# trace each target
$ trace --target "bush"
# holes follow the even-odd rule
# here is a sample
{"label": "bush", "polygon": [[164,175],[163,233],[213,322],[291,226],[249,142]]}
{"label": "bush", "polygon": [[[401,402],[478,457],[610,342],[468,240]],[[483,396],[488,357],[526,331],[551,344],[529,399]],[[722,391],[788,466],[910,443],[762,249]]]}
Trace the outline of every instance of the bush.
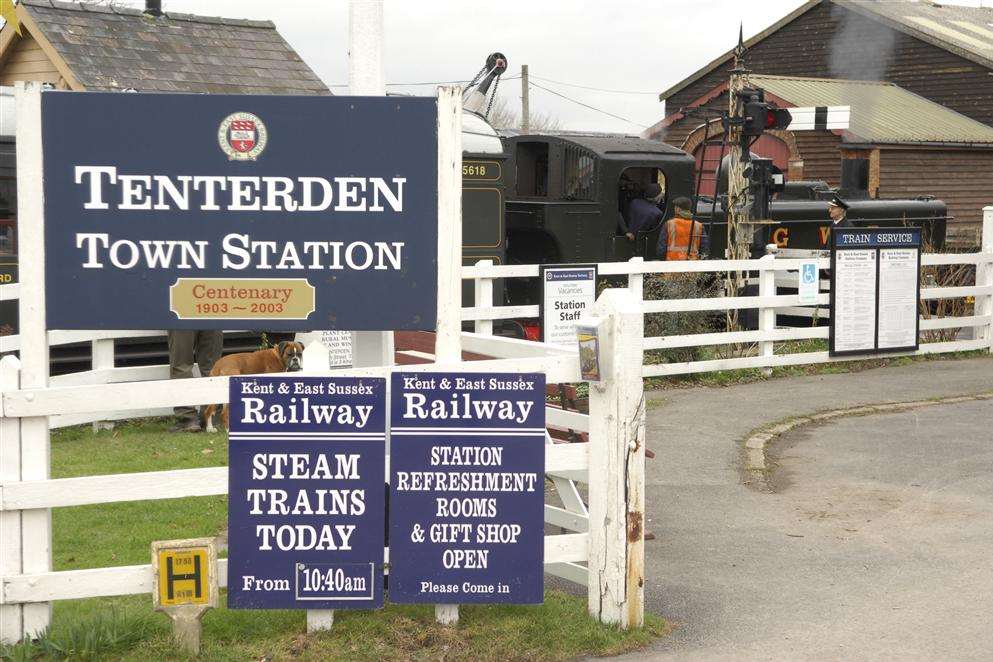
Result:
{"label": "bush", "polygon": [[[723,290],[723,283],[712,274],[688,274],[646,274],[644,281],[644,300],[651,300],[707,298],[720,296]],[[711,311],[690,311],[684,312],[646,314],[644,318],[644,337],[686,335],[719,331],[722,327],[724,315]],[[699,360],[702,348],[698,347],[646,351],[646,363],[669,363]]]}

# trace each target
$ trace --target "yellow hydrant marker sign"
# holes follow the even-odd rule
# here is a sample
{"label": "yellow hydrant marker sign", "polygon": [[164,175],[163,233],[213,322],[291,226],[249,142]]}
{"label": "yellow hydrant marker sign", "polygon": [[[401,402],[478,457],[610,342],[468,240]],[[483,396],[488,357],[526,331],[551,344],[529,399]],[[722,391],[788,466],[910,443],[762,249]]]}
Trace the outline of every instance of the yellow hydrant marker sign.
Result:
{"label": "yellow hydrant marker sign", "polygon": [[180,278],[170,288],[170,308],[181,320],[208,319],[305,319],[315,310],[315,288],[305,279],[237,279],[215,278]]}
{"label": "yellow hydrant marker sign", "polygon": [[200,620],[206,610],[217,607],[219,591],[218,585],[216,545],[213,538],[155,541],[151,546],[153,586],[153,604],[155,610],[164,612],[172,619],[174,637],[178,644],[191,653],[199,653],[201,629]]}
{"label": "yellow hydrant marker sign", "polygon": [[207,604],[210,598],[208,560],[208,551],[205,547],[190,549],[160,549],[158,553],[158,600],[160,605],[168,606],[186,604]]}

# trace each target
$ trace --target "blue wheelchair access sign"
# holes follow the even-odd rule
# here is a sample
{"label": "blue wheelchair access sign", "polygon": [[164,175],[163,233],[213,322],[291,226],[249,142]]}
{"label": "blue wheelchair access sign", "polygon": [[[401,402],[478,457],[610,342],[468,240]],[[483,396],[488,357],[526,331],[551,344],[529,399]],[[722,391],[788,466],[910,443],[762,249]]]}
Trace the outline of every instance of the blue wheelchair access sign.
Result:
{"label": "blue wheelchair access sign", "polygon": [[819,293],[819,270],[816,262],[811,261],[800,264],[798,292],[799,302],[802,305],[807,305],[816,304]]}
{"label": "blue wheelchair access sign", "polygon": [[385,532],[385,380],[372,378],[238,377],[230,379],[230,414],[228,607],[276,609],[294,608],[317,609],[377,608],[382,606]]}

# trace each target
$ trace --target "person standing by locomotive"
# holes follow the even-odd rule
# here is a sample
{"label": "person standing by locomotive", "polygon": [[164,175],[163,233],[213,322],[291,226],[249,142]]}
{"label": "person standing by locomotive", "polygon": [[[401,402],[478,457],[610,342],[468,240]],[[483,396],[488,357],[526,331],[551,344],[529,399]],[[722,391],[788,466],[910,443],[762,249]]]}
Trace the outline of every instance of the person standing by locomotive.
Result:
{"label": "person standing by locomotive", "polygon": [[644,189],[643,196],[633,198],[628,204],[626,213],[621,216],[622,231],[629,241],[635,241],[638,232],[652,232],[664,218],[664,212],[657,206],[662,195],[661,187],[657,184],[650,184]]}
{"label": "person standing by locomotive", "polygon": [[657,253],[662,260],[699,260],[702,252],[707,252],[709,248],[709,239],[702,223],[692,219],[692,203],[689,198],[681,196],[673,200],[674,217],[664,223],[660,232],[657,247]]}
{"label": "person standing by locomotive", "polygon": [[847,218],[847,212],[850,206],[835,194],[829,202],[829,208],[828,206],[829,215],[832,221],[832,227],[853,227],[853,223]]}
{"label": "person standing by locomotive", "polygon": [[[169,330],[168,335],[168,346],[170,369],[170,379],[193,378],[193,364],[198,364],[201,376],[205,377],[209,375],[215,362],[220,358],[223,346],[223,332],[219,330]],[[197,432],[201,430],[200,416],[197,408],[192,406],[178,406],[173,409],[177,419],[175,425],[171,428],[171,432]]]}

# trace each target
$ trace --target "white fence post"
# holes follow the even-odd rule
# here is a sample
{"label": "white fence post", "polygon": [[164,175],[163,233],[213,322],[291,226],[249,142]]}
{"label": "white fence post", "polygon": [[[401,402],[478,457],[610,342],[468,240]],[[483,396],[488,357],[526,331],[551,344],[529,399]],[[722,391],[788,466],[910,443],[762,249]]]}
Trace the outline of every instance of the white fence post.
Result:
{"label": "white fence post", "polygon": [[[986,316],[991,318],[985,327],[980,328],[981,338],[987,341],[990,353],[993,353],[993,294],[982,296],[977,296],[975,300],[975,315],[980,316]],[[988,206],[983,208],[983,222],[981,238],[981,252],[988,258],[993,258],[993,206]],[[993,287],[993,262],[988,261],[977,265],[977,278],[976,283],[977,287]]]}
{"label": "white fence post", "polygon": [[[15,92],[18,134],[16,148],[17,166],[20,294],[19,309],[21,377],[20,388],[26,389],[47,387],[49,378],[49,358],[46,316],[43,176],[41,128],[41,84],[36,82],[18,83]],[[26,574],[50,572],[52,568],[51,545],[51,514],[49,509],[22,510],[22,571]],[[50,476],[50,445],[48,419],[45,415],[21,418],[21,480],[47,480]],[[25,604],[23,611],[22,635],[29,636],[40,634],[49,627],[51,616],[51,602]]]}
{"label": "white fence post", "polygon": [[[767,253],[760,260],[763,264],[759,272],[759,297],[776,296],[777,290],[774,266],[775,254],[770,252],[767,246]],[[776,308],[763,306],[758,309],[758,327],[764,337],[774,331],[776,324]],[[774,341],[759,341],[759,354],[763,357],[774,357]],[[772,367],[763,367],[761,372],[766,376],[772,376]]]}
{"label": "white fence post", "polygon": [[627,628],[640,627],[643,623],[644,597],[644,499],[645,421],[642,364],[643,341],[641,304],[626,289],[608,289],[602,293],[595,307],[595,315],[605,321],[601,326],[601,350],[603,382],[590,387],[589,554],[588,607],[590,614],[600,621]]}
{"label": "white fence post", "polygon": [[[115,340],[112,338],[102,339],[91,341],[91,370],[113,369],[115,366]],[[111,430],[115,427],[113,421],[94,421],[92,424],[92,429],[94,433],[104,430]]]}
{"label": "white fence post", "polygon": [[[21,511],[1,511],[0,516],[0,584],[9,576],[20,575],[22,571],[22,554]],[[21,443],[20,418],[0,417],[0,481],[5,485],[21,480]],[[23,604],[1,604],[0,609],[0,644],[14,644],[21,638],[23,631]],[[18,389],[20,377],[20,361],[11,354],[0,359],[0,393]]]}
{"label": "white fence post", "polygon": [[[476,278],[474,281],[474,307],[484,307],[488,308],[494,306],[493,295],[493,278]],[[485,335],[493,335],[493,320],[476,320],[474,324],[475,333]],[[489,267],[494,265],[493,260],[489,259],[477,261],[476,266],[481,267]]]}

